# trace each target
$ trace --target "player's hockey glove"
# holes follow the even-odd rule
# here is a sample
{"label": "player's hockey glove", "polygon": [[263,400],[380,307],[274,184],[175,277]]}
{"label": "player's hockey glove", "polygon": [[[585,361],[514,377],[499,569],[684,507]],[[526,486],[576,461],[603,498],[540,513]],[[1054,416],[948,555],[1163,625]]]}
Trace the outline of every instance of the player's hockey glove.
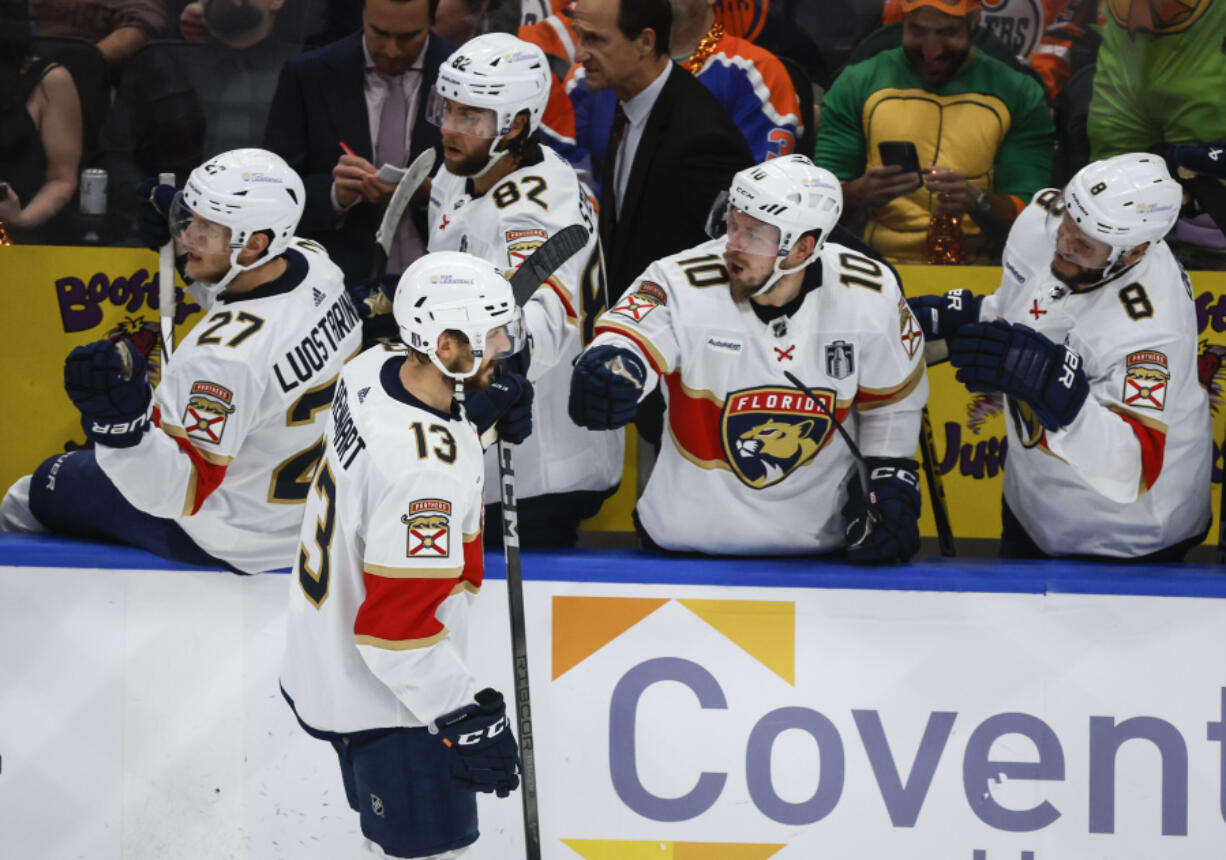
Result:
{"label": "player's hockey glove", "polygon": [[943,296],[928,295],[907,299],[910,307],[920,325],[926,340],[930,341],[950,338],[964,325],[976,322],[983,297],[976,296],[966,289],[957,289],[946,292]]}
{"label": "player's hockey glove", "polygon": [[918,551],[920,544],[918,522],[921,506],[917,461],[904,458],[887,458],[867,457],[871,489],[876,498],[876,511],[879,518],[864,535],[869,506],[858,479],[852,481],[849,487],[849,497],[841,512],[847,522],[845,530],[848,542],[847,555],[850,562],[857,564],[887,564],[907,561]]}
{"label": "player's hockey glove", "polygon": [[137,226],[142,245],[156,252],[171,239],[169,219],[172,202],[177,189],[167,184],[159,184],[156,178],[151,177],[143,180],[137,188],[136,193],[139,201],[137,216]]}
{"label": "player's hockey glove", "polygon": [[1042,425],[1049,430],[1056,430],[1073,422],[1088,396],[1089,386],[1079,354],[1065,346],[1057,344],[1028,326],[998,320],[988,323],[977,323],[963,327],[951,343],[950,360],[957,369],[956,378],[974,392],[1000,391],[1029,405]]}
{"label": "player's hockey glove", "polygon": [[519,786],[519,766],[518,745],[511,729],[502,694],[487,687],[475,694],[476,702],[439,717],[429,727],[430,733],[439,735],[443,743],[456,753],[451,762],[452,777],[480,792],[494,792],[500,797],[505,797]]}
{"label": "player's hockey glove", "polygon": [[354,305],[362,319],[364,348],[379,342],[398,342],[400,338],[399,329],[393,314],[393,300],[400,275],[388,275],[363,279],[347,288]]}
{"label": "player's hockey glove", "polygon": [[647,377],[646,370],[641,360],[631,351],[611,345],[600,345],[589,349],[579,355],[573,367],[568,406],[569,415],[576,425],[594,430],[607,430],[619,428],[631,422],[637,413],[639,399]]}
{"label": "player's hockey glove", "polygon": [[151,390],[145,374],[146,363],[143,356],[124,342],[117,344],[102,340],[73,349],[65,362],[64,375],[65,390],[82,415],[82,425],[88,438],[99,444],[117,448],[136,446],[149,425],[151,413]]}
{"label": "player's hockey glove", "polygon": [[483,435],[491,427],[496,425],[500,438],[514,444],[522,443],[532,432],[532,404],[534,397],[534,386],[524,375],[504,370],[494,380],[487,389],[466,395],[465,411],[468,417],[476,426],[479,435]]}

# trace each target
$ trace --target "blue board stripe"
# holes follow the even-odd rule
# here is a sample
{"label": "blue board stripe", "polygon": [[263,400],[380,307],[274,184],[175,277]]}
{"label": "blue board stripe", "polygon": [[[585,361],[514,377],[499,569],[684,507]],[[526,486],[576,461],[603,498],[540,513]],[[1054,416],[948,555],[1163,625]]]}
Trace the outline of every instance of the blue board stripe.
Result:
{"label": "blue board stripe", "polygon": [[[884,568],[860,568],[845,564],[817,562],[809,559],[729,559],[667,558],[636,550],[523,551],[523,572],[528,580],[573,582],[819,588],[1034,594],[1061,593],[1226,598],[1226,567],[1214,565],[1172,564],[1147,566],[1055,561],[1010,561],[988,558],[922,559],[907,565]],[[0,565],[46,567],[153,570],[190,570],[199,568],[167,561],[139,549],[50,536],[0,534]],[[493,580],[506,578],[502,554],[486,554],[486,575]]]}

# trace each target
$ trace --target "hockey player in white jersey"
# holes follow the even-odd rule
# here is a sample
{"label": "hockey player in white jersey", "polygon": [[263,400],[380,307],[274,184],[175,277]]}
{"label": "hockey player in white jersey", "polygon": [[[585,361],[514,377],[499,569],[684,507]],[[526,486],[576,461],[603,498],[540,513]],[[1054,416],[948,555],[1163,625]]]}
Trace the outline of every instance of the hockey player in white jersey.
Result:
{"label": "hockey player in white jersey", "polygon": [[156,391],[147,383],[143,356],[104,340],[73,349],[64,367],[67,393],[81,411],[84,431],[97,447],[51,458],[11,490],[5,504],[9,527],[20,518],[28,528],[133,544],[174,560],[252,573],[291,565],[302,509],[322,448],[323,425],[341,367],[360,345],[360,321],[344,289],[342,274],[318,244],[294,237],[304,200],[302,180],[278,155],[259,149],[240,149],[218,155],[193,171],[172,206],[172,231],[186,256],[185,273],[195,294],[211,307],[165,364]]}
{"label": "hockey player in white jersey", "polygon": [[[515,450],[520,542],[524,545],[574,545],[580,520],[595,514],[603,501],[614,491],[621,477],[624,443],[622,430],[589,430],[575,426],[565,414],[571,364],[591,335],[596,317],[607,307],[594,209],[572,166],[539,141],[536,134],[549,96],[551,73],[542,49],[506,34],[494,33],[471,39],[441,65],[427,116],[441,126],[444,165],[431,183],[428,250],[464,250],[503,268],[514,268],[557,231],[572,224],[583,224],[590,234],[586,246],[556,271],[523,308],[531,340],[531,362],[527,372],[535,387],[532,435]],[[487,454],[487,482],[497,480],[496,450]],[[486,541],[496,546],[502,533],[491,529]],[[497,517],[497,504],[492,504],[486,516]]]}
{"label": "hockey player in white jersey", "polygon": [[1178,217],[1182,192],[1159,157],[1135,152],[1096,162],[1078,172],[1064,190],[1042,190],[1014,223],[1003,256],[1001,285],[991,296],[978,297],[965,290],[911,300],[928,337],[948,339],[957,377],[973,392],[1003,392],[1008,441],[1004,480],[1002,555],[1023,557],[1072,556],[1116,559],[1177,560],[1204,538],[1210,521],[1211,431],[1207,397],[1197,377],[1197,322],[1190,281],[1163,239]]}
{"label": "hockey player in white jersey", "polygon": [[[726,235],[654,263],[596,326],[597,337],[575,365],[568,408],[575,422],[592,427],[622,426],[633,418],[639,401],[659,383],[668,403],[660,454],[635,514],[644,542],[669,551],[755,555],[846,553],[853,563],[884,563],[908,559],[917,550],[920,501],[915,455],[922,408],[927,398],[922,336],[889,267],[826,239],[840,217],[843,199],[837,178],[801,155],[776,158],[734,175],[727,203]],[[861,541],[865,505],[851,452],[821,407],[838,416],[866,456],[881,522]],[[789,370],[820,397],[822,406],[785,380]]]}
{"label": "hockey player in white jersey", "polygon": [[325,438],[325,454],[310,493],[293,573],[281,685],[297,717],[309,734],[332,743],[340,760],[346,794],[374,854],[392,857],[452,857],[478,837],[475,791],[507,794],[518,786],[517,747],[500,693],[478,687],[465,657],[471,607],[482,585],[483,463],[478,434],[454,396],[457,379],[479,389],[489,385],[495,362],[519,350],[523,340],[522,319],[508,283],[492,265],[467,254],[443,251],[420,258],[399,279],[393,312],[407,347],[374,347],[348,364],[340,378]]}

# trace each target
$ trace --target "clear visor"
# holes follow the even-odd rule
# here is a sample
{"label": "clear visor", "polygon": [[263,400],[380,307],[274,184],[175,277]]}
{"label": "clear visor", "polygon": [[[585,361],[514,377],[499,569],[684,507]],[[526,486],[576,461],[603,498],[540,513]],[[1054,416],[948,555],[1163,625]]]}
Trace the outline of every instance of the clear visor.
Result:
{"label": "clear visor", "polygon": [[1118,252],[1110,245],[1085,233],[1062,206],[1053,205],[1047,214],[1045,228],[1048,236],[1054,241],[1056,253],[1069,262],[1087,269],[1101,269],[1106,267],[1118,257]]}
{"label": "clear visor", "polygon": [[497,118],[493,109],[466,106],[447,98],[432,90],[429,96],[426,115],[429,122],[439,127],[443,133],[461,134],[477,138],[492,139],[497,137]]}
{"label": "clear visor", "polygon": [[725,223],[728,249],[737,252],[772,258],[784,255],[780,245],[780,228],[764,222],[730,206],[725,213]]}
{"label": "clear visor", "polygon": [[182,191],[176,193],[171,206],[170,217],[170,226],[171,234],[180,247],[195,254],[230,254],[231,232],[230,228],[204,218],[193,212],[184,199]]}
{"label": "clear visor", "polygon": [[474,358],[480,361],[487,359],[494,361],[508,358],[523,348],[526,342],[526,333],[521,310],[516,308],[512,319],[501,325],[489,329],[485,334],[481,343],[472,343]]}

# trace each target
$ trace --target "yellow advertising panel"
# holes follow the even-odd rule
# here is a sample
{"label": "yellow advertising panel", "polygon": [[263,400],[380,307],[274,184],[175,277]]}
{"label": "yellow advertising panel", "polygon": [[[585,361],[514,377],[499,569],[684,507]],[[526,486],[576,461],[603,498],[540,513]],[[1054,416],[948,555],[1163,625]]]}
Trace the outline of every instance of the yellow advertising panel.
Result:
{"label": "yellow advertising panel", "polygon": [[[126,334],[147,359],[154,382],[160,373],[160,339],[157,254],[140,248],[93,248],[0,245],[0,270],[5,284],[0,304],[3,371],[0,380],[0,397],[13,406],[0,424],[0,492],[50,456],[82,446],[85,441],[79,414],[63,391],[63,361],[74,346]],[[177,284],[176,339],[181,338],[201,316],[201,309]]]}
{"label": "yellow advertising panel", "polygon": [[[956,380],[949,362],[929,367],[930,393],[929,407],[936,451],[954,533],[959,538],[1000,538],[1001,471],[1007,451],[1006,430],[1000,408],[989,396],[971,394]],[[1197,272],[1191,272],[1199,326],[1199,368],[1202,383],[1209,387],[1214,419],[1214,450],[1213,483],[1221,483],[1221,442],[1226,423],[1221,404],[1222,381],[1226,376],[1226,272]],[[999,267],[900,266],[899,273],[908,296],[939,294],[951,289],[966,288],[977,294],[991,294],[1000,283]],[[921,533],[929,538],[936,535],[926,485]],[[1207,542],[1216,544],[1219,489],[1212,490],[1215,518]]]}
{"label": "yellow advertising panel", "polygon": [[[156,255],[144,249],[0,246],[0,267],[6,284],[0,303],[0,336],[4,341],[0,395],[11,410],[0,426],[0,492],[48,457],[85,443],[77,412],[63,392],[62,362],[73,346],[127,334],[148,358],[154,380],[160,365]],[[1006,454],[1005,429],[999,409],[983,396],[972,395],[956,381],[949,363],[930,367],[930,410],[937,456],[956,537],[997,539],[1000,529],[1001,472]],[[1201,381],[1210,388],[1214,414],[1214,484],[1221,483],[1221,441],[1226,430],[1221,391],[1226,372],[1226,272],[1192,272],[1199,324]],[[904,266],[898,268],[908,295],[938,294],[962,286],[980,294],[992,292],[999,282],[999,268]],[[630,514],[634,502],[636,446],[633,428],[628,428],[626,468],[619,491],[584,528],[611,531],[633,531]],[[176,334],[179,339],[201,318],[201,309],[177,285]],[[927,537],[936,536],[930,501],[925,499],[920,531]],[[1212,541],[1216,541],[1218,492],[1215,487]]]}

